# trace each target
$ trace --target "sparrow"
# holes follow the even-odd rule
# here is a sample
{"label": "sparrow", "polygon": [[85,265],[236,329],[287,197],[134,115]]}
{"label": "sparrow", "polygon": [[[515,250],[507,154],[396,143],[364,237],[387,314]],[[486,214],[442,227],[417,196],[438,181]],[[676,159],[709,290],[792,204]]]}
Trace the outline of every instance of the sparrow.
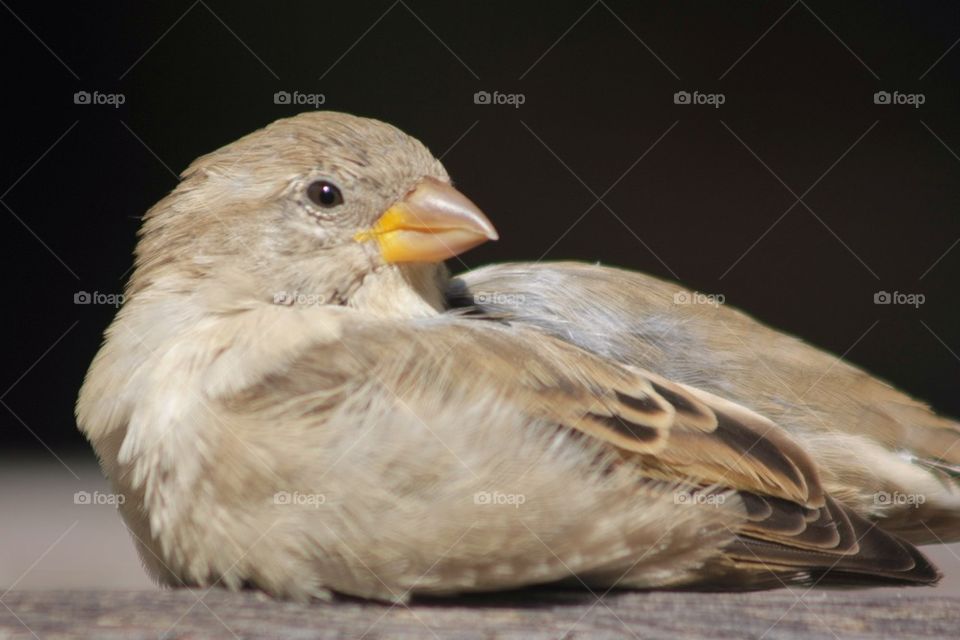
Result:
{"label": "sparrow", "polygon": [[576,263],[494,265],[451,278],[444,261],[498,236],[487,216],[455,188],[443,166],[419,141],[386,123],[335,112],[310,112],[276,122],[192,162],[173,191],[145,214],[124,301],[86,375],[77,403],[77,421],[122,501],[118,507],[148,571],[163,585],[260,589],[280,599],[328,598],[336,593],[386,601],[551,584],[647,589],[761,589],[796,584],[933,584],[941,574],[913,545],[960,539],[960,427],[866,373],[726,306],[676,305],[682,287],[633,272]]}

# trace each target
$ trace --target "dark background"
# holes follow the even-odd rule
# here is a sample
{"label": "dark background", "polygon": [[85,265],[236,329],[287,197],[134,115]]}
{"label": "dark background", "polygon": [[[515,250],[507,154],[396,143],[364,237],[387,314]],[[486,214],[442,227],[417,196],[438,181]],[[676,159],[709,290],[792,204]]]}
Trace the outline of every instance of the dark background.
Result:
{"label": "dark background", "polygon": [[[86,446],[73,425],[74,396],[115,309],[109,305],[74,305],[76,292],[121,293],[142,213],[176,184],[176,174],[195,158],[273,120],[310,108],[274,104],[277,90],[325,94],[325,108],[385,119],[423,140],[443,161],[460,188],[489,214],[503,238],[462,256],[470,267],[501,260],[578,259],[614,264],[681,281],[845,357],[952,415],[960,416],[960,304],[956,303],[960,276],[960,83],[960,9],[955,2],[738,2],[666,3],[590,2],[257,2],[44,3],[4,0],[0,12],[5,114],[0,219],[5,276],[0,421],[4,449],[63,454]],[[878,290],[924,294],[923,306],[877,306],[872,299]],[[722,107],[673,104],[679,90],[725,94]],[[873,104],[874,92],[923,93],[922,107]],[[479,90],[524,94],[523,106],[473,104]],[[123,106],[73,104],[80,90],[124,94]]]}

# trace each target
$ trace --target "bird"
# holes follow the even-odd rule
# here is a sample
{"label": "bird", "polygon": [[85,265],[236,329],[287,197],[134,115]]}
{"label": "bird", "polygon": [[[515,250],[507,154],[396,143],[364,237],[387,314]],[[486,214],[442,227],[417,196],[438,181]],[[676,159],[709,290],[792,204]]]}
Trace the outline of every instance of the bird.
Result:
{"label": "bird", "polygon": [[144,215],[124,300],[86,374],[76,405],[77,424],[94,449],[147,571],[162,585],[258,589],[277,598],[305,601],[344,595],[388,602],[547,585],[594,589],[747,590],[803,585],[930,585],[942,575],[915,545],[960,540],[960,425],[858,368],[725,305],[677,304],[688,288],[632,271],[576,262],[499,263],[453,276],[444,261],[499,236],[487,215],[453,185],[443,165],[420,141],[387,123],[344,113],[315,111],[280,119],[192,162],[175,188]]}

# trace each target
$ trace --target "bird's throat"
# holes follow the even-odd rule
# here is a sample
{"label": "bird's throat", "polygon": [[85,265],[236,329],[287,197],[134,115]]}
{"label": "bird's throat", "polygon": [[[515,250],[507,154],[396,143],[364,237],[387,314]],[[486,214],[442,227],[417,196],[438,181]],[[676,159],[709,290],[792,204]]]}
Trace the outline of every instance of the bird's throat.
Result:
{"label": "bird's throat", "polygon": [[445,283],[450,275],[443,264],[407,264],[405,265],[386,265],[368,274],[363,280],[360,287],[349,297],[348,306],[379,318],[400,319],[435,316],[444,311],[445,305],[443,294]]}

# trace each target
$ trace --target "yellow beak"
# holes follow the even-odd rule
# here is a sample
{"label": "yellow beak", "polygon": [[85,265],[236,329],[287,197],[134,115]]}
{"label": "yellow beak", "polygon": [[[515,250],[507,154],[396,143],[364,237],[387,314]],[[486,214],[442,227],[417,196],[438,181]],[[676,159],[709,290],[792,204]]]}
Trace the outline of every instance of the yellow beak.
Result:
{"label": "yellow beak", "polygon": [[421,262],[440,262],[464,252],[486,241],[498,239],[498,234],[491,223],[476,205],[450,185],[430,177],[425,177],[404,199],[396,203],[383,213],[371,229],[356,233],[355,240],[359,242],[376,240],[382,257],[386,263]]}

